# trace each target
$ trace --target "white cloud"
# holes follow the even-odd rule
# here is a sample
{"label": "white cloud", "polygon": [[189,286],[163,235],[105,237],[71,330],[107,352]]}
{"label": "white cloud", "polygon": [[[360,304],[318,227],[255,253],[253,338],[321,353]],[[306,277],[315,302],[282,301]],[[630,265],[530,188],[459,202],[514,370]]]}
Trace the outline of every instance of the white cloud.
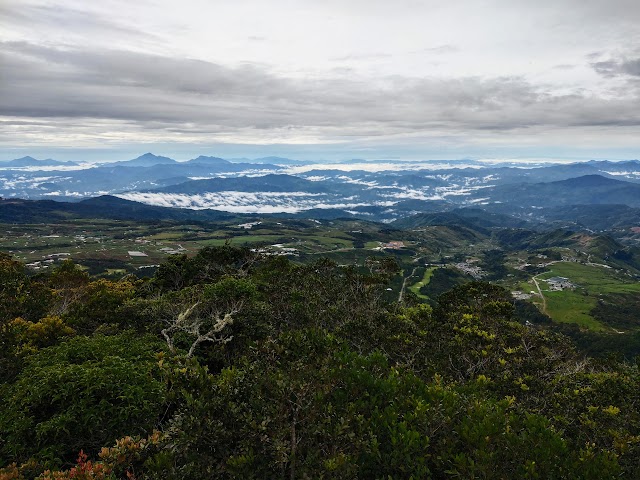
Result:
{"label": "white cloud", "polygon": [[121,150],[160,144],[209,146],[252,145],[278,152],[325,152],[333,158],[343,155],[419,157],[421,153],[435,159],[440,150],[448,158],[475,156],[588,156],[589,149],[598,148],[597,155],[628,155],[640,149],[640,88],[638,84],[640,4],[635,0],[559,0],[546,4],[521,0],[460,1],[370,0],[271,0],[187,0],[180,2],[157,0],[88,2],[81,0],[1,2],[0,7],[3,77],[0,86],[0,142],[7,148]]}
{"label": "white cloud", "polygon": [[197,195],[139,192],[129,192],[115,195],[121,198],[156,206],[186,208],[197,210],[206,209],[212,209],[238,213],[295,213],[315,208],[322,209],[349,209],[361,206],[376,205],[389,206],[394,205],[396,201],[359,202],[347,203],[343,201],[331,202],[326,195],[304,193],[306,192],[259,192],[255,193],[226,191],[224,192],[213,192]]}

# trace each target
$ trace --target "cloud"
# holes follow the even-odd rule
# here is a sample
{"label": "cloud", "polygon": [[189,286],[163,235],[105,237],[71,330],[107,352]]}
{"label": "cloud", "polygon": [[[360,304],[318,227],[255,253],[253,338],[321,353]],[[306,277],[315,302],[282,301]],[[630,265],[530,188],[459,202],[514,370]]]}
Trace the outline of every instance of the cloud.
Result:
{"label": "cloud", "polygon": [[0,26],[7,31],[28,29],[31,38],[36,37],[39,32],[51,33],[51,29],[54,25],[56,33],[67,41],[78,41],[86,44],[103,39],[107,39],[113,44],[124,44],[128,42],[134,42],[139,45],[158,42],[160,37],[150,32],[141,30],[138,25],[124,21],[114,20],[115,15],[105,15],[109,9],[116,10],[128,6],[123,2],[119,1],[107,7],[107,11],[95,11],[84,2],[77,5],[60,3],[55,5],[32,3],[28,0],[22,0],[18,9],[10,6],[8,2],[0,2]]}
{"label": "cloud", "polygon": [[615,60],[613,59],[591,63],[592,68],[598,73],[606,77],[613,77],[622,75],[640,77],[640,58],[632,59]]}
{"label": "cloud", "polygon": [[[224,135],[231,131],[259,138],[274,136],[284,139],[322,140],[399,135],[433,129],[445,131],[504,131],[538,126],[639,125],[638,98],[604,98],[580,93],[556,94],[545,86],[537,86],[520,77],[411,78],[400,76],[388,76],[369,81],[345,78],[291,78],[278,75],[261,66],[248,64],[234,67],[198,60],[155,55],[120,50],[49,47],[25,42],[5,42],[1,44],[3,66],[0,114],[22,120],[52,118],[80,119],[85,118],[135,123],[138,128],[164,132],[173,136]],[[639,61],[597,62],[594,68],[603,75],[623,73],[635,75],[640,67]]]}
{"label": "cloud", "polygon": [[560,70],[571,70],[576,68],[578,66],[571,64],[560,64],[553,66],[553,69]]}
{"label": "cloud", "polygon": [[457,46],[451,45],[445,44],[447,45],[441,45],[424,49],[415,53],[424,53],[436,55],[441,55],[455,53],[461,50]]}
{"label": "cloud", "polygon": [[586,56],[590,66],[596,73],[606,78],[614,78],[619,77],[634,81],[634,77],[640,77],[640,43],[637,41],[630,40],[628,45],[621,49],[617,49],[609,51],[600,51],[594,52]]}
{"label": "cloud", "polygon": [[345,203],[342,198],[318,198],[319,196],[302,192],[289,192],[285,193],[263,192],[250,193],[246,192],[227,191],[223,192],[212,192],[196,195],[138,192],[129,192],[115,195],[120,198],[157,206],[180,208],[187,208],[196,210],[207,209],[212,209],[238,213],[277,213],[281,212],[294,213],[311,209],[346,209],[373,205],[384,206],[394,206],[398,201],[384,201]]}
{"label": "cloud", "polygon": [[336,57],[331,58],[332,61],[343,62],[349,62],[369,60],[373,60],[386,59],[392,57],[393,55],[386,53],[354,53],[352,54]]}
{"label": "cloud", "polygon": [[87,2],[83,0],[22,0],[15,4],[0,1],[0,140],[7,158],[40,150],[45,157],[80,149],[96,152],[93,158],[105,158],[100,151],[191,151],[230,152],[234,155],[271,153],[316,159],[419,157],[428,150],[430,158],[458,158],[468,155],[502,156],[520,149],[523,155],[537,156],[545,142],[588,150],[595,143],[638,150],[640,54],[633,51],[640,11],[638,0],[558,0],[544,8],[534,2],[498,0],[449,2],[404,0],[384,1],[241,0],[164,2],[156,0]]}

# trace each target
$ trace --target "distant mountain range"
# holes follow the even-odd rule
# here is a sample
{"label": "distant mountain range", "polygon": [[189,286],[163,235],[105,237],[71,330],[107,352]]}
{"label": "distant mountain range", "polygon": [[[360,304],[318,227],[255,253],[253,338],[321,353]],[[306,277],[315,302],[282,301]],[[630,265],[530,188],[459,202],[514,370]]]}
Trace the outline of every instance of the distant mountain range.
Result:
{"label": "distant mountain range", "polygon": [[273,165],[303,165],[307,163],[282,157],[265,157],[254,159],[243,158],[227,160],[219,157],[202,155],[196,158],[187,161],[181,162],[168,157],[156,155],[152,153],[146,153],[134,159],[123,161],[102,163],[102,165],[111,166],[148,167],[163,164],[204,164],[209,165],[213,164],[218,165],[224,164],[226,165],[234,163],[239,164],[255,164],[262,165],[266,164]]}
{"label": "distant mountain range", "polygon": [[308,165],[314,162],[308,162],[297,160],[280,157],[274,156],[269,156],[267,157],[263,157],[254,159],[248,161],[251,163],[262,163],[280,165],[289,165],[293,166],[298,165]]}
{"label": "distant mountain range", "polygon": [[[371,169],[357,159],[358,166],[345,165],[292,168],[286,164],[301,166],[303,162],[277,157],[265,157],[250,162],[231,161],[213,156],[203,156],[180,162],[168,157],[147,153],[132,160],[95,165],[90,168],[71,163],[25,157],[0,164],[0,195],[6,199],[52,200],[77,202],[95,197],[108,198],[119,197],[131,209],[144,203],[151,207],[176,207],[217,212],[302,215],[324,218],[354,217],[388,223],[407,220],[406,228],[435,224],[470,223],[479,228],[522,225],[602,230],[613,228],[621,230],[640,225],[640,161],[619,162],[597,161],[526,168],[499,165],[479,166],[477,162],[472,166],[465,160],[447,162],[449,166],[409,163],[398,165],[371,162]],[[144,210],[145,218],[208,218],[206,213],[193,214],[179,210]],[[11,208],[14,213],[6,217],[18,221],[17,210],[28,219],[25,204],[3,202],[2,208]],[[116,211],[123,211],[123,204],[115,203]]]}
{"label": "distant mountain range", "polygon": [[523,206],[551,207],[568,205],[587,204],[623,204],[632,207],[640,207],[640,184],[608,178],[601,175],[586,175],[575,178],[545,183],[504,185],[495,187],[486,192],[482,191],[474,195],[478,197],[487,197],[494,202],[517,204]]}
{"label": "distant mountain range", "polygon": [[102,164],[109,166],[117,166],[140,167],[149,167],[157,165],[165,164],[174,164],[178,163],[177,161],[168,157],[160,156],[155,155],[151,153],[146,153],[134,159],[126,161],[113,162]]}
{"label": "distant mountain range", "polygon": [[[213,156],[202,156],[185,161],[180,161],[164,156],[156,155],[149,152],[131,160],[100,162],[95,165],[102,166],[151,167],[156,165],[181,164],[230,164],[234,163],[238,164],[275,165],[307,165],[311,162],[307,162],[280,157],[272,156],[253,159],[243,158],[235,158],[229,160]],[[7,161],[0,161],[0,166],[25,167],[79,165],[79,163],[70,161],[61,161],[49,159],[43,160],[39,160],[29,156]]]}
{"label": "distant mountain range", "polygon": [[183,163],[192,164],[201,164],[208,165],[212,164],[217,165],[227,165],[231,163],[227,160],[218,157],[206,156],[200,156],[198,157]]}
{"label": "distant mountain range", "polygon": [[497,227],[508,228],[518,228],[531,227],[531,222],[508,215],[489,212],[485,210],[477,208],[459,208],[450,211],[418,214],[403,218],[393,222],[394,227],[405,229],[417,229],[428,226],[441,225],[448,226],[455,225],[464,226],[475,229],[487,234],[489,229]]}
{"label": "distant mountain range", "polygon": [[327,186],[325,182],[315,182],[294,176],[282,174],[267,174],[267,175],[256,177],[245,177],[217,178],[187,181],[187,182],[151,190],[155,192],[190,194],[199,194],[209,192],[240,191],[243,192],[294,192],[317,193],[324,193],[334,190]]}
{"label": "distant mountain range", "polygon": [[69,161],[59,161],[51,159],[39,160],[29,156],[24,157],[4,162],[0,162],[0,166],[21,167],[28,167],[51,166],[69,166],[78,165],[77,163]]}

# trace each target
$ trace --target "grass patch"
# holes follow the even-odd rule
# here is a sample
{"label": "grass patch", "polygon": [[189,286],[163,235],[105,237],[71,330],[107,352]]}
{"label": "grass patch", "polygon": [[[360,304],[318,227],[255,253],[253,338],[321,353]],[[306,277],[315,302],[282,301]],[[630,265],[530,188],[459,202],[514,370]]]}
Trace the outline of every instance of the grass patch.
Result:
{"label": "grass patch", "polygon": [[312,235],[303,238],[310,241],[314,241],[324,246],[330,247],[343,248],[353,248],[353,241],[333,236]]}
{"label": "grass patch", "polygon": [[170,232],[161,232],[163,233],[158,233],[150,235],[145,237],[145,239],[150,240],[177,240],[182,238],[183,234],[184,233]]}
{"label": "grass patch", "polygon": [[[243,245],[250,244],[267,243],[271,244],[276,243],[283,238],[281,235],[238,235],[230,239],[230,243],[233,245]],[[224,245],[227,239],[222,238],[218,239],[212,239],[197,241],[198,245],[203,246],[217,246]]]}
{"label": "grass patch", "polygon": [[434,272],[437,267],[431,267],[426,269],[423,276],[421,280],[415,283],[408,287],[409,291],[415,294],[420,298],[424,299],[428,299],[428,297],[420,292],[420,288],[428,284],[429,284]]}
{"label": "grass patch", "polygon": [[[606,330],[606,326],[595,318],[591,313],[597,304],[599,296],[611,294],[629,294],[640,293],[640,283],[625,275],[613,269],[571,262],[560,262],[550,266],[550,271],[538,277],[545,297],[547,301],[547,312],[552,319],[559,322],[575,323],[594,330]],[[568,290],[551,292],[546,289],[547,285],[544,280],[556,276],[566,277],[576,286],[575,290]]]}
{"label": "grass patch", "polygon": [[113,268],[109,268],[105,270],[106,275],[122,274],[126,274],[128,270],[122,269]]}
{"label": "grass patch", "polygon": [[517,286],[516,284],[516,289],[528,294],[533,291],[534,292],[536,292],[535,284],[532,282],[520,282]]}
{"label": "grass patch", "polygon": [[594,297],[587,296],[577,291],[569,291],[571,290],[550,292],[542,290],[547,302],[547,314],[555,321],[565,323],[575,323],[593,330],[601,331],[606,330],[605,326],[590,315],[591,310],[595,307],[597,301]]}
{"label": "grass patch", "polygon": [[591,294],[622,293],[627,293],[640,292],[640,283],[625,275],[619,273],[613,269],[609,269],[602,267],[586,265],[570,262],[560,262],[549,267],[551,271],[540,276],[539,279],[547,279],[554,276],[560,276],[565,277],[582,289],[586,290]]}

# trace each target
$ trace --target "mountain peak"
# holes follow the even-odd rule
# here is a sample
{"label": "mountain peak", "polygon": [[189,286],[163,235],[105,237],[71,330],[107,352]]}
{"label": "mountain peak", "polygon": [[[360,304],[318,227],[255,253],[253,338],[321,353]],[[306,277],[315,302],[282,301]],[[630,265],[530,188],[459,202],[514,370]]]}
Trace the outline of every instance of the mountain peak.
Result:
{"label": "mountain peak", "polygon": [[36,159],[30,156],[24,156],[24,157],[12,160],[6,163],[12,166],[17,167],[29,167],[56,166],[75,165],[75,162],[64,162],[51,159],[41,160]]}
{"label": "mountain peak", "polygon": [[251,161],[253,163],[267,164],[282,165],[304,165],[306,162],[301,161],[287,158],[275,156],[268,156],[266,157],[257,158]]}
{"label": "mountain peak", "polygon": [[149,167],[160,164],[173,164],[177,163],[175,160],[168,157],[160,156],[154,154],[150,152],[148,152],[134,159],[126,161],[118,162],[111,164],[112,165],[128,166],[143,167]]}
{"label": "mountain peak", "polygon": [[205,156],[201,155],[196,158],[190,160],[185,163],[189,163],[210,164],[226,164],[230,163],[230,162],[224,159],[218,157],[210,156]]}
{"label": "mountain peak", "polygon": [[627,182],[619,180],[602,176],[603,175],[591,174],[590,175],[586,175],[556,182],[556,183],[561,184],[564,186],[573,187],[588,187],[607,186],[616,185],[622,184]]}
{"label": "mountain peak", "polygon": [[151,159],[166,158],[168,157],[162,157],[149,152],[146,153],[141,155],[134,160],[147,159]]}

